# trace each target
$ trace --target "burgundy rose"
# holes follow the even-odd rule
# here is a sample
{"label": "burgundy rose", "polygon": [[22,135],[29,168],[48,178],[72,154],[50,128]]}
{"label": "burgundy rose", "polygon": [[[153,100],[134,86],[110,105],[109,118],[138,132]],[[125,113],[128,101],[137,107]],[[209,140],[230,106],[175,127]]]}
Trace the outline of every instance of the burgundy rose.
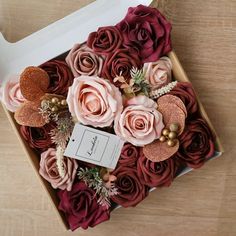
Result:
{"label": "burgundy rose", "polygon": [[193,88],[192,84],[188,82],[178,82],[176,86],[171,90],[169,94],[174,95],[178,97],[182,100],[186,107],[187,111],[188,118],[192,118],[191,117],[199,114],[199,109],[197,101],[197,98]]}
{"label": "burgundy rose", "polygon": [[169,186],[175,177],[178,169],[178,165],[175,162],[174,158],[170,158],[164,161],[158,162],[153,162],[148,159],[143,155],[141,155],[138,160],[137,167],[137,171],[140,182],[150,187],[154,187]]}
{"label": "burgundy rose", "polygon": [[121,34],[117,28],[113,26],[106,26],[108,27],[103,27],[99,28],[97,32],[94,32],[90,33],[90,34],[87,41],[87,46],[91,48],[92,48],[95,53],[107,55],[107,54],[112,53],[118,49],[121,46],[123,39]]}
{"label": "burgundy rose", "polygon": [[100,223],[104,221],[109,220],[110,214],[109,210],[108,210],[97,203],[97,199],[94,190],[90,189],[84,182],[80,182],[73,185],[71,191],[61,190],[58,193],[59,199],[60,197],[59,209],[63,211],[65,214],[71,230],[73,231],[79,227],[86,229],[89,227],[93,227]]}
{"label": "burgundy rose", "polygon": [[124,207],[126,207],[135,206],[145,198],[148,194],[148,188],[140,182],[136,168],[124,166],[120,166],[111,173],[117,177],[116,183],[115,181],[116,186],[118,189],[119,194],[117,195],[112,196],[112,200],[116,203]]}
{"label": "burgundy rose", "polygon": [[121,165],[126,166],[135,167],[137,163],[137,161],[140,155],[140,148],[135,146],[130,143],[126,143],[123,147],[121,153],[118,163]]}
{"label": "burgundy rose", "polygon": [[192,120],[188,122],[187,123],[184,131],[179,138],[180,144],[179,151],[178,149],[177,155],[186,165],[192,168],[198,168],[202,166],[206,160],[212,157],[214,153],[214,136],[208,125],[202,118],[197,118],[199,119]]}
{"label": "burgundy rose", "polygon": [[24,139],[26,140],[30,147],[40,152],[46,151],[48,148],[56,146],[51,141],[50,131],[55,128],[55,125],[51,123],[49,123],[42,127],[35,127],[21,126],[20,129],[21,134]]}
{"label": "burgundy rose", "polygon": [[68,88],[72,85],[74,77],[70,69],[64,61],[56,60],[52,60],[45,63],[40,66],[42,69],[46,71],[49,76],[50,80],[50,84],[47,91],[49,93],[61,95],[66,96],[67,94]]}
{"label": "burgundy rose", "polygon": [[171,25],[161,13],[157,9],[148,7],[146,6],[140,5],[136,7],[130,7],[126,16],[121,22],[117,24],[117,28],[123,33],[125,47],[133,47],[137,49],[142,60],[142,62],[153,62],[157,60],[162,56],[168,53],[171,49],[171,41],[170,39]]}
{"label": "burgundy rose", "polygon": [[[132,49],[119,49],[116,51],[108,55],[105,61],[102,72],[102,76],[106,79],[109,79],[113,84],[113,79],[118,76],[122,75],[125,79],[128,83],[131,77],[130,74],[130,69],[131,71],[132,67],[139,68],[141,67],[141,62],[139,56],[138,56],[136,51]],[[118,84],[120,83],[115,83],[116,86],[120,85]]]}

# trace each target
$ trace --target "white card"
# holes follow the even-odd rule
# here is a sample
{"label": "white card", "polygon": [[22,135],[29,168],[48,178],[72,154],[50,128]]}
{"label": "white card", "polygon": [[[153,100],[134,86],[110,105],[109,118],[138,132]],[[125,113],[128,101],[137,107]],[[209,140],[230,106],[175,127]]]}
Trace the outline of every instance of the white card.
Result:
{"label": "white card", "polygon": [[123,140],[117,136],[109,133],[92,128],[76,123],[74,128],[69,142],[65,151],[64,156],[74,158],[86,162],[113,169],[115,168],[121,153],[122,148],[124,144]]}

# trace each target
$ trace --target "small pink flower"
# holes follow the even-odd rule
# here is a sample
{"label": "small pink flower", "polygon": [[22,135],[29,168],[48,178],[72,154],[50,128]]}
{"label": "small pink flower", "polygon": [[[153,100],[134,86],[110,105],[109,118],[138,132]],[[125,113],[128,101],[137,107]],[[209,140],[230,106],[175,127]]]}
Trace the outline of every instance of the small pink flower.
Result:
{"label": "small pink flower", "polygon": [[58,189],[56,188],[63,190],[71,191],[72,187],[72,185],[76,176],[76,172],[78,167],[78,165],[75,159],[70,158],[66,157],[62,160],[62,167],[64,171],[64,177],[61,177],[59,173],[57,163],[56,150],[53,148],[49,148],[49,149],[41,154],[40,165],[40,167],[39,172],[41,176],[49,182],[50,182],[53,188]]}
{"label": "small pink flower", "polygon": [[144,64],[145,77],[146,79],[149,83],[151,87],[151,89],[157,89],[168,84],[171,80],[171,76],[172,64],[169,58],[167,57],[163,57],[158,60],[159,61],[147,63]]}
{"label": "small pink flower", "polygon": [[19,80],[19,76],[13,76],[9,78],[5,84],[4,83],[2,88],[1,95],[1,99],[4,104],[9,111],[14,112],[22,105],[25,100],[20,90]]}
{"label": "small pink flower", "polygon": [[101,73],[104,59],[103,58],[103,57],[98,55],[94,53],[92,49],[91,49],[85,44],[75,44],[73,48],[71,50],[66,58],[66,62],[70,68],[74,76],[77,77],[82,75],[95,76],[99,76]]}
{"label": "small pink flower", "polygon": [[134,97],[127,101],[127,105],[124,109],[122,113],[116,117],[114,127],[115,133],[126,141],[131,143],[137,146],[142,146],[148,144],[152,142],[156,139],[160,137],[161,132],[164,127],[163,121],[161,113],[157,111],[157,104],[152,100],[145,96],[141,95],[140,96]]}
{"label": "small pink flower", "polygon": [[106,127],[111,125],[117,115],[121,112],[123,108],[122,101],[122,97],[120,92],[118,88],[117,88],[109,82],[103,79],[98,77],[86,76],[81,76],[74,79],[73,85],[69,89],[67,99],[67,101],[71,114],[77,118],[79,122],[85,125],[91,125],[94,127]]}

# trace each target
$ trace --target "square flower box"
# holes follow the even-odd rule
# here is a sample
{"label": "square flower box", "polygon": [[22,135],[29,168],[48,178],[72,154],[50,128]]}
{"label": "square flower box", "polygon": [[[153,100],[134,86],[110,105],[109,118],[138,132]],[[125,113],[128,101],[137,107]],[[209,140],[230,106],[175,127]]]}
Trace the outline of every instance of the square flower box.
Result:
{"label": "square flower box", "polygon": [[[72,48],[75,43],[86,41],[89,33],[97,30],[99,26],[113,25],[121,20],[126,14],[128,7],[132,6],[136,6],[140,4],[148,5],[152,2],[149,0],[133,0],[127,1],[123,0],[119,1],[113,0],[98,0],[91,4],[64,18],[33,34],[16,43],[12,44],[5,41],[2,35],[0,35],[0,49],[1,53],[0,64],[0,74],[1,82],[8,79],[11,74],[18,73],[29,65],[33,65],[37,66],[63,54]],[[64,215],[58,208],[59,200],[54,189],[52,188],[50,184],[39,175],[39,159],[33,150],[29,147],[27,142],[22,138],[19,130],[19,126],[14,119],[13,114],[4,107],[9,120],[18,137],[29,160],[34,168],[35,172],[50,198],[58,216],[65,228],[70,229]],[[172,51],[168,54],[173,66],[173,76],[177,81],[184,82],[190,82],[174,51]],[[201,103],[198,99],[201,114],[205,119],[212,130],[216,137],[216,149],[213,159],[221,155],[223,151],[220,141]],[[186,168],[178,175],[182,175],[191,170],[190,168]]]}

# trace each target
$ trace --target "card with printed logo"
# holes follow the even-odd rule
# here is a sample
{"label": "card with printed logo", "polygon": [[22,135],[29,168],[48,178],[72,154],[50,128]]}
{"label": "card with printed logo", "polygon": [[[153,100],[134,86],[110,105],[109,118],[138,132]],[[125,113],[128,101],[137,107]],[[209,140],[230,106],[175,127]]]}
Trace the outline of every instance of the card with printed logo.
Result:
{"label": "card with printed logo", "polygon": [[74,128],[71,137],[64,154],[65,156],[77,159],[86,162],[105,167],[113,169],[115,168],[119,158],[124,142],[122,139],[115,135],[102,131],[82,125],[77,123]]}

